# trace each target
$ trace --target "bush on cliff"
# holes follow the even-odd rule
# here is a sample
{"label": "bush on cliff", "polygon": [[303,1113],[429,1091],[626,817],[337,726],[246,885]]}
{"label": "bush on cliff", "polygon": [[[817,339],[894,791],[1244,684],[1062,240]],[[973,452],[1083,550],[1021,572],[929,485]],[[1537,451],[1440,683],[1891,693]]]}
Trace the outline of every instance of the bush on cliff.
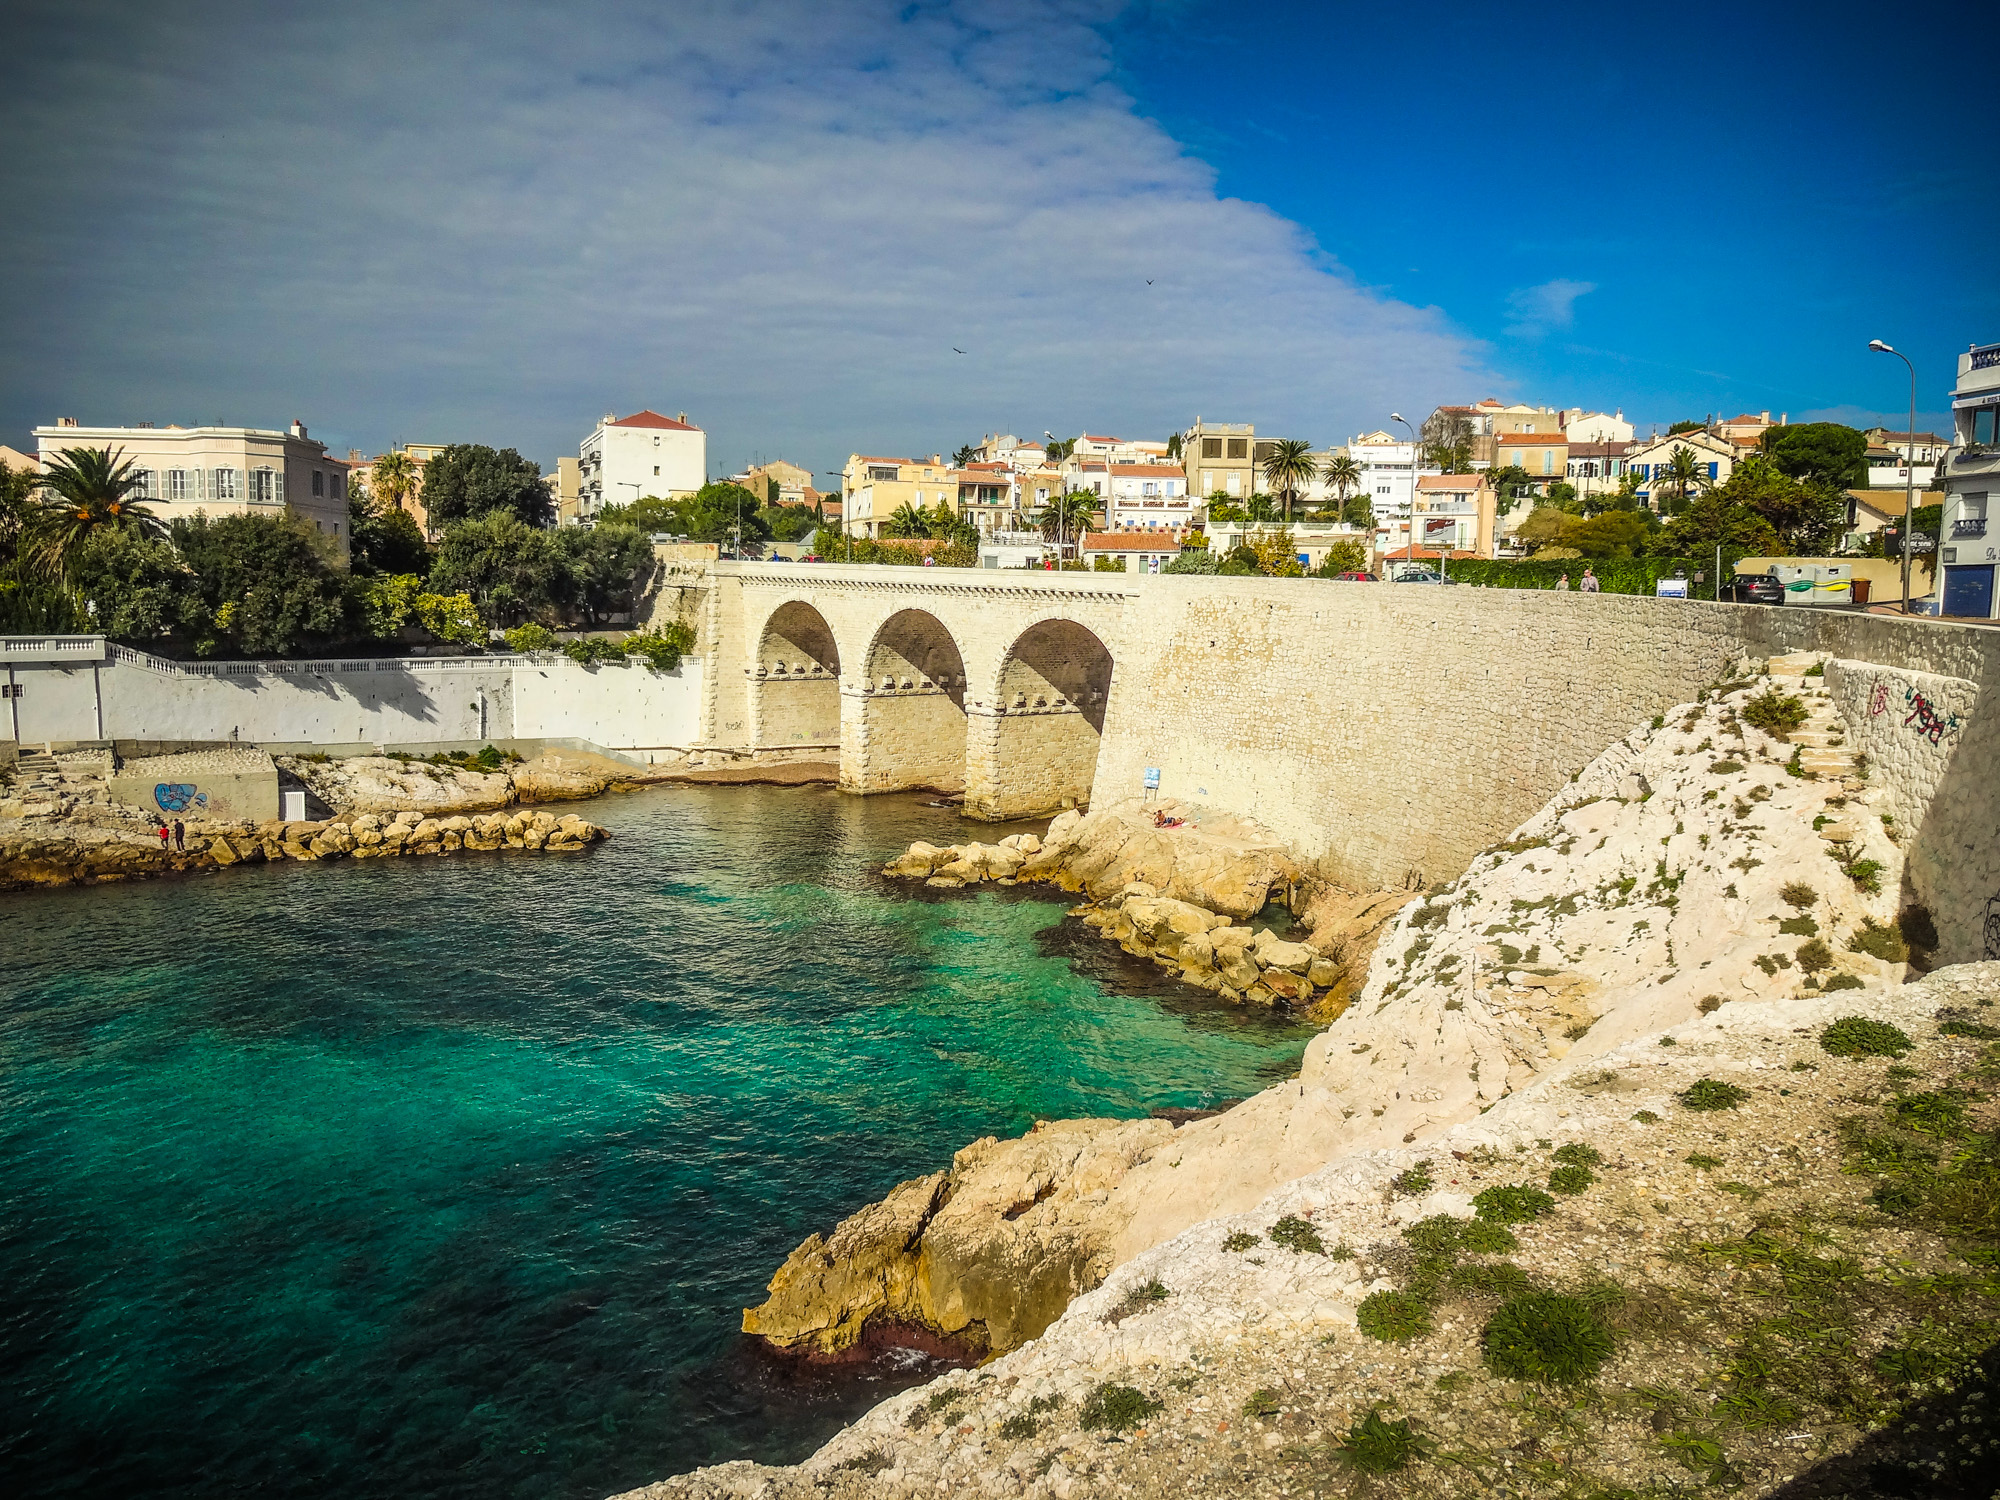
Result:
{"label": "bush on cliff", "polygon": [[1095,1388],[1084,1401],[1080,1413],[1080,1425],[1087,1431],[1129,1431],[1137,1428],[1149,1417],[1164,1410],[1164,1403],[1132,1387],[1106,1382]]}
{"label": "bush on cliff", "polygon": [[1488,1322],[1482,1336],[1484,1361],[1493,1372],[1509,1378],[1575,1385],[1593,1377],[1615,1350],[1613,1331],[1586,1301],[1557,1293],[1529,1292],[1505,1303]]}

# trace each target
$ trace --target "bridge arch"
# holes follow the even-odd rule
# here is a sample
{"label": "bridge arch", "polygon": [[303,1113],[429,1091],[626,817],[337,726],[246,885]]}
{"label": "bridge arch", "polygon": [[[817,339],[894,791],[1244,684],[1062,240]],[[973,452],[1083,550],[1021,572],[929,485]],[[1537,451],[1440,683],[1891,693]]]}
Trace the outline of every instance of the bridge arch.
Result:
{"label": "bridge arch", "polygon": [[858,674],[842,684],[842,789],[866,793],[922,788],[955,793],[965,788],[967,730],[965,661],[949,628],[935,615],[920,609],[903,609],[888,616],[873,633]]}
{"label": "bridge arch", "polygon": [[1067,618],[1048,618],[1034,623],[1018,635],[1001,660],[991,701],[975,711],[968,734],[965,810],[968,816],[993,821],[1039,816],[1089,801],[1111,687],[1113,660],[1109,647],[1093,629]]}
{"label": "bridge arch", "polygon": [[829,622],[815,606],[799,599],[780,604],[766,620],[758,640],[751,672],[752,745],[760,749],[838,746],[841,738],[840,678],[841,664],[838,646]]}

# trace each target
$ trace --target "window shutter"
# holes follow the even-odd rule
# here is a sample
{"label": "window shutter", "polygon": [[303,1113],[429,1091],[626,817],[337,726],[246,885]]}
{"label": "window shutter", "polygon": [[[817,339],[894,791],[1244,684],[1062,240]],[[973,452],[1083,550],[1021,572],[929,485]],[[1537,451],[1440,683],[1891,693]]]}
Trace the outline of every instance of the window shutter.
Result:
{"label": "window shutter", "polygon": [[281,504],[285,502],[285,476],[283,468],[273,471],[272,480],[275,502]]}

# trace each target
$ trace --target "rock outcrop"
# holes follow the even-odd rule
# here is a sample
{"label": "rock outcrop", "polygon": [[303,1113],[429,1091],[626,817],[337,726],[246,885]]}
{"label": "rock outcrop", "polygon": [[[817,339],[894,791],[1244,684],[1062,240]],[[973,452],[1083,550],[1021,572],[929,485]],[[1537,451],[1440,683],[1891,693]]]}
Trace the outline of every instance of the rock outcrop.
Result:
{"label": "rock outcrop", "polygon": [[12,776],[0,806],[0,889],[87,884],[268,861],[355,858],[509,849],[571,852],[610,837],[609,831],[572,813],[557,815],[529,808],[437,815],[422,809],[351,812],[315,821],[254,821],[179,815],[185,829],[185,848],[164,847],[157,835],[158,816],[110,800],[107,788],[114,769],[108,752],[64,757],[51,768],[33,766]]}
{"label": "rock outcrop", "polygon": [[445,816],[495,810],[519,804],[582,799],[598,796],[615,783],[643,779],[639,768],[586,752],[550,748],[529,760],[511,762],[489,772],[440,761],[401,756],[369,756],[329,759],[310,757],[278,757],[278,767],[298,780],[336,814],[416,811]]}
{"label": "rock outcrop", "polygon": [[[1820,780],[1792,763],[1793,746],[1750,725],[1745,703],[1769,684],[1761,680],[1673,710],[1609,748],[1506,842],[1485,851],[1457,881],[1401,908],[1374,948],[1364,989],[1307,1048],[1299,1074],[1220,1115],[1182,1125],[1165,1145],[1135,1159],[1093,1212],[1114,1268],[1215,1215],[1240,1213],[1337,1157],[1421,1143],[1546,1077],[1734,1002],[1773,1004],[1901,980],[1897,930],[1902,854],[1865,779]],[[1392,908],[1397,896],[1310,896],[1304,906],[1319,918],[1307,943],[1289,943],[1161,887],[1133,880],[1114,890],[1101,886],[1097,920],[1122,942],[1189,976],[1213,973],[1221,986],[1313,983],[1313,966],[1337,940]],[[1057,821],[1020,878],[1053,848],[1074,847],[1079,824]],[[957,849],[916,856],[960,864],[981,863]],[[1786,680],[1821,708],[1823,690],[1794,675]],[[1911,912],[1905,929],[1919,937],[1927,920]],[[1096,847],[1133,842],[1118,830]]]}
{"label": "rock outcrop", "polygon": [[1110,1250],[1120,1221],[1105,1209],[1112,1192],[1134,1167],[1171,1139],[1175,1128],[1166,1121],[1069,1120],[1041,1124],[1018,1140],[980,1139],[956,1153],[950,1170],[902,1183],[882,1201],[851,1215],[828,1236],[813,1235],[795,1250],[771,1281],[767,1302],[744,1313],[743,1329],[784,1348],[835,1356],[852,1346],[873,1318],[920,1326],[981,1351],[1005,1351],[1039,1334],[1080,1293],[1098,1285],[1110,1268]]}

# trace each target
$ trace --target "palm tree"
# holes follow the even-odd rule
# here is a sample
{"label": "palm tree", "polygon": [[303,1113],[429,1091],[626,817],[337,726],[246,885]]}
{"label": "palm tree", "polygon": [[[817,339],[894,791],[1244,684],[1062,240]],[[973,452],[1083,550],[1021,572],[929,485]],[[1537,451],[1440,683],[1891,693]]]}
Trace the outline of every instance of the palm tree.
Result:
{"label": "palm tree", "polygon": [[1100,502],[1096,492],[1086,490],[1073,490],[1051,498],[1039,516],[1039,527],[1045,539],[1066,543],[1077,539],[1087,527]]}
{"label": "palm tree", "polygon": [[167,528],[152,512],[130,498],[144,483],[129,461],[105,448],[66,450],[48,462],[36,485],[46,493],[32,519],[36,551],[44,566],[62,574],[91,537],[104,530],[129,529],[146,538],[164,538]]}
{"label": "palm tree", "polygon": [[1309,442],[1297,439],[1282,439],[1273,442],[1262,463],[1265,478],[1280,494],[1283,504],[1283,518],[1288,524],[1293,502],[1299,488],[1313,479],[1318,471]]}
{"label": "palm tree", "polygon": [[960,446],[954,453],[952,460],[954,466],[962,468],[973,462],[978,458],[979,450],[971,444]]}
{"label": "palm tree", "polygon": [[1654,477],[1663,488],[1672,491],[1676,500],[1676,510],[1687,501],[1691,493],[1707,488],[1710,482],[1707,463],[1700,459],[1694,451],[1682,445],[1675,445],[1666,463],[1656,468]]}
{"label": "palm tree", "polygon": [[1347,452],[1340,452],[1326,459],[1318,472],[1334,488],[1340,508],[1344,511],[1348,496],[1361,485],[1362,473],[1360,464]]}
{"label": "palm tree", "polygon": [[884,534],[892,538],[925,538],[931,535],[928,513],[906,501],[889,515],[884,525]]}
{"label": "palm tree", "polygon": [[408,453],[392,451],[377,458],[371,468],[370,489],[376,502],[386,508],[407,509],[406,502],[415,496],[419,482],[419,471]]}

